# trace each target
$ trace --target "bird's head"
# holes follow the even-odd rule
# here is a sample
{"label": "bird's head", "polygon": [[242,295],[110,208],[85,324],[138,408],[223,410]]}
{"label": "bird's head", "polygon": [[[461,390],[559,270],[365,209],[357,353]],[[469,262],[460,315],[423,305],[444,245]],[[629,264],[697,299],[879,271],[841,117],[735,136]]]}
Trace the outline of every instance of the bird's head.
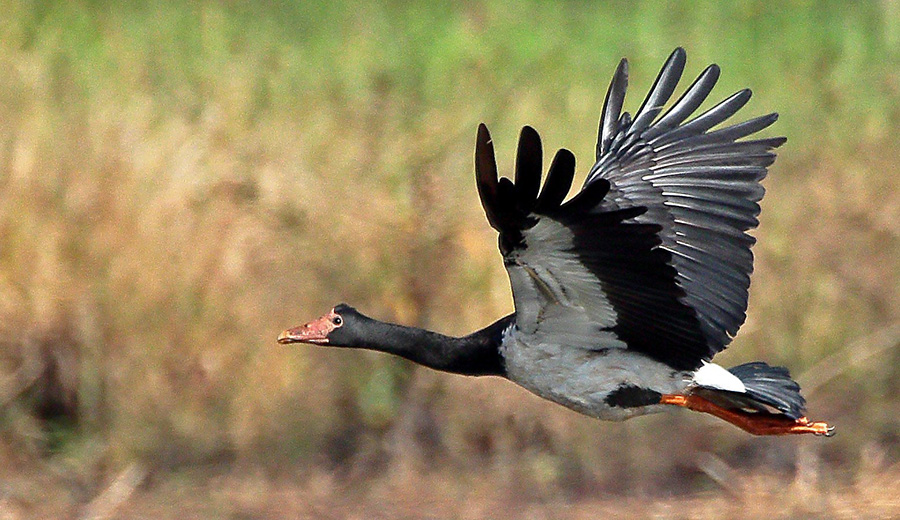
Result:
{"label": "bird's head", "polygon": [[367,318],[348,305],[342,303],[337,305],[330,311],[317,319],[300,326],[285,330],[278,336],[277,340],[279,344],[305,343],[319,345],[346,347],[355,346],[358,342],[358,329]]}

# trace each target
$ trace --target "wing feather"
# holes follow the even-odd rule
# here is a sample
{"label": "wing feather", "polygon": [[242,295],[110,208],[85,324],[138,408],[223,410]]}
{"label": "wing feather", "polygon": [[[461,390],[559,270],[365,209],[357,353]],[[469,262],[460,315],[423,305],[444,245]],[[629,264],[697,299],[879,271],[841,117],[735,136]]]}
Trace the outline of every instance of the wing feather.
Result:
{"label": "wing feather", "polygon": [[525,210],[531,210],[534,206],[540,187],[542,163],[542,147],[540,138],[537,132],[530,126],[526,126],[521,130],[516,159],[515,176],[515,183],[519,207]]}
{"label": "wing feather", "polygon": [[601,119],[598,143],[596,152],[598,157],[606,154],[609,150],[612,141],[620,129],[619,122],[628,82],[628,61],[622,58],[615,72],[605,99]]}
{"label": "wing feather", "polygon": [[514,184],[506,178],[498,181],[493,149],[487,129],[480,126],[475,156],[478,186],[488,219],[501,234],[501,249],[510,278],[517,311],[516,325],[527,334],[564,334],[567,345],[588,348],[616,346],[636,350],[678,369],[695,369],[727,345],[745,319],[753,257],[750,248],[756,240],[746,232],[756,226],[764,190],[760,184],[785,138],[744,139],[774,124],[778,116],[772,113],[716,129],[746,105],[752,93],[745,88],[689,120],[710,94],[721,73],[717,65],[708,66],[672,106],[663,113],[683,73],[686,57],[680,47],[669,57],[634,118],[623,109],[628,80],[628,61],[621,60],[605,97],[598,133],[597,158],[581,190],[569,201],[563,202],[574,177],[575,158],[568,150],[558,151],[543,188],[539,189],[542,155],[539,134],[529,127],[523,129],[519,143]]}
{"label": "wing feather", "polygon": [[670,56],[664,65],[650,90],[641,107],[635,115],[633,120],[627,131],[630,134],[639,134],[648,128],[652,122],[659,114],[672,95],[682,75],[686,59],[686,52],[679,47]]}
{"label": "wing feather", "polygon": [[536,205],[535,211],[540,213],[556,207],[560,206],[571,188],[575,172],[575,156],[568,150],[564,149],[560,149],[557,153],[549,169],[546,181],[542,189]]}

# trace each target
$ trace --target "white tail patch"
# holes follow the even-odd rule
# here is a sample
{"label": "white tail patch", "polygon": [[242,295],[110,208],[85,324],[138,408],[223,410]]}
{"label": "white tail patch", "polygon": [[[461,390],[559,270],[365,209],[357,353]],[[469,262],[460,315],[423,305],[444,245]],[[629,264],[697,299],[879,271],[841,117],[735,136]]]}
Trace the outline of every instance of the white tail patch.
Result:
{"label": "white tail patch", "polygon": [[716,364],[704,362],[703,366],[694,372],[692,379],[693,384],[702,387],[721,390],[742,393],[746,392],[745,386],[739,378],[724,368]]}

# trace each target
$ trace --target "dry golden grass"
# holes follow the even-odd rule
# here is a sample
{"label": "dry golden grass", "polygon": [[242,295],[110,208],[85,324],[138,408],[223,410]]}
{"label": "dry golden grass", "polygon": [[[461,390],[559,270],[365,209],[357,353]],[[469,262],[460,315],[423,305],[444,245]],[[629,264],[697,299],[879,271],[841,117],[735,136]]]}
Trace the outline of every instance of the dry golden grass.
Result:
{"label": "dry golden grass", "polygon": [[792,519],[796,518],[891,519],[900,515],[900,491],[895,484],[900,477],[897,465],[886,469],[876,453],[846,482],[836,481],[822,471],[817,457],[807,452],[805,463],[792,477],[765,472],[742,473],[713,458],[702,463],[708,474],[727,477],[721,484],[701,491],[674,494],[651,489],[638,493],[611,494],[600,490],[579,494],[496,468],[476,469],[461,477],[440,470],[426,471],[410,467],[405,460],[395,460],[378,478],[359,481],[333,472],[289,470],[278,473],[252,466],[204,466],[177,472],[147,473],[145,468],[132,466],[113,476],[99,490],[78,486],[70,476],[30,469],[5,481],[5,497],[0,500],[0,516],[12,520],[24,518],[155,518],[159,519],[228,518],[390,519],[446,518],[451,519],[650,519]]}
{"label": "dry golden grass", "polygon": [[[522,12],[497,0],[448,7],[369,4],[352,8],[303,3],[243,8],[237,5],[157,6],[12,2],[0,34],[0,293],[0,518],[157,517],[513,518],[760,517],[888,518],[898,515],[900,380],[900,191],[897,183],[900,117],[900,50],[894,1],[858,7],[669,6],[617,4],[605,9],[535,5]],[[494,131],[502,170],[510,171],[518,126],[531,123],[544,135],[546,148],[571,147],[586,168],[605,81],[620,55],[631,57],[634,93],[645,91],[663,58],[677,43],[688,47],[688,76],[712,60],[724,66],[720,97],[749,84],[757,93],[747,113],[782,112],[776,131],[790,137],[766,184],[749,318],[723,364],[758,358],[789,365],[807,389],[812,417],[837,423],[835,439],[757,439],[695,414],[678,413],[614,424],[599,423],[546,403],[503,381],[436,374],[378,354],[275,346],[277,332],[345,300],[380,318],[460,333],[485,325],[511,308],[507,282],[471,179],[474,128],[483,119]],[[706,35],[710,18],[731,38],[713,43]]]}

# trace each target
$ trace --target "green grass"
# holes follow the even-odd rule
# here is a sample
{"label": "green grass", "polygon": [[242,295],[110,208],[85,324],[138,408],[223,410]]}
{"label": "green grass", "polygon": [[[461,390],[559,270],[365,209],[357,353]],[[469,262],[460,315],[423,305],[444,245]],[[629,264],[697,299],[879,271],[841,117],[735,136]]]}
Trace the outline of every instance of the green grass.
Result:
{"label": "green grass", "polygon": [[[579,2],[349,3],[150,3],[84,2],[9,2],[0,25],[0,324],[0,372],[11,382],[0,390],[0,444],[27,457],[80,461],[82,467],[117,467],[137,459],[164,468],[219,461],[350,469],[374,476],[403,449],[422,453],[424,468],[442,467],[462,479],[476,461],[563,488],[587,481],[600,490],[671,484],[708,449],[743,467],[752,451],[790,460],[804,443],[762,441],[685,414],[645,418],[622,424],[599,424],[539,401],[501,381],[477,381],[430,373],[378,354],[280,348],[272,341],[282,328],[316,316],[343,299],[379,317],[461,333],[486,324],[511,309],[507,281],[473,189],[471,156],[476,124],[488,122],[496,140],[501,170],[511,171],[516,133],[526,123],[540,130],[547,148],[568,147],[576,153],[582,174],[589,165],[602,97],[619,58],[630,58],[632,94],[625,107],[635,111],[664,59],[677,44],[688,49],[687,83],[712,61],[724,70],[713,102],[744,86],[755,90],[746,115],[781,112],[773,133],[789,136],[767,183],[748,321],[723,363],[760,358],[790,366],[799,377],[827,356],[880,347],[865,338],[900,321],[900,249],[897,181],[900,117],[900,14],[892,2],[744,2]],[[838,476],[854,469],[861,445],[884,448],[889,464],[897,462],[897,337],[880,354],[854,366],[809,396],[811,414],[837,423],[841,436],[816,445]],[[47,402],[59,402],[75,419],[75,427],[55,428],[37,412]],[[655,457],[647,445],[678,453],[676,458]],[[30,379],[32,365],[48,369]]]}

